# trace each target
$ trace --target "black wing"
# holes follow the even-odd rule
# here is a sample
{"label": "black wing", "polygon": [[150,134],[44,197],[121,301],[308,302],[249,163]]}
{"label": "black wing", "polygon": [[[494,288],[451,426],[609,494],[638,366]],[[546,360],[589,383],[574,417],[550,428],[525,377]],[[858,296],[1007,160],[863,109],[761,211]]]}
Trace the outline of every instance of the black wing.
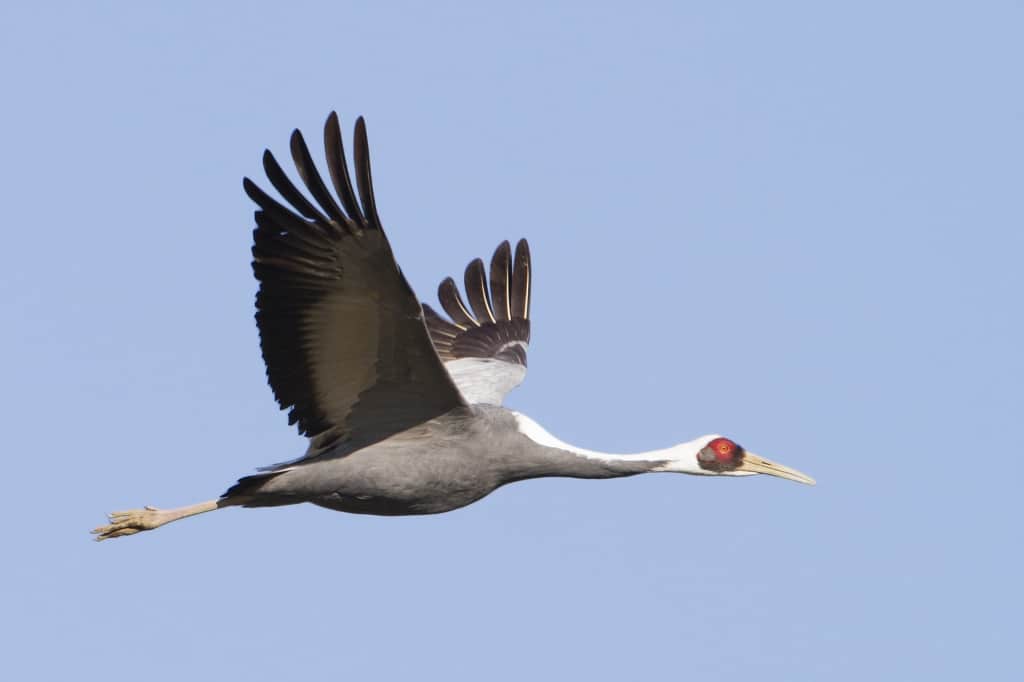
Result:
{"label": "black wing", "polygon": [[459,389],[469,402],[501,403],[505,394],[520,383],[525,376],[530,335],[531,263],[527,240],[519,240],[513,260],[509,241],[501,243],[492,256],[488,280],[483,261],[477,258],[466,267],[464,279],[465,292],[470,306],[465,304],[453,279],[448,277],[439,285],[438,298],[450,321],[445,319],[427,304],[423,304],[427,326],[433,344]]}
{"label": "black wing", "polygon": [[300,131],[292,132],[291,151],[299,176],[316,202],[315,206],[291,182],[268,150],[262,159],[268,179],[291,207],[291,211],[245,178],[244,190],[260,209],[255,214],[253,268],[260,285],[256,300],[256,316],[269,382],[282,409],[289,409],[289,421],[311,440],[311,453],[344,439],[363,444],[378,441],[465,404],[431,344],[418,300],[396,263],[375,209],[364,119],[358,118],[355,128],[355,163],[357,195],[350,180],[337,116],[333,111],[326,121],[324,135],[327,165],[337,199],[331,194],[314,165]]}

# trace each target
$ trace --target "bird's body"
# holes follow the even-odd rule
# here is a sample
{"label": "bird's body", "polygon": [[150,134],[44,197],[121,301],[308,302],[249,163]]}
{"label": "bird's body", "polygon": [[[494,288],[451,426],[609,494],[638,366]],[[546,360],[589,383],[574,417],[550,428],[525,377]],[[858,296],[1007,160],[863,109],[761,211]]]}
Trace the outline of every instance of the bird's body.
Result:
{"label": "bird's body", "polygon": [[501,455],[510,448],[507,440],[515,437],[505,429],[496,427],[498,423],[511,418],[502,407],[478,406],[457,409],[351,453],[331,452],[269,478],[258,476],[241,481],[236,492],[251,496],[248,506],[262,506],[301,500],[344,512],[390,515],[441,513],[467,505],[485,496],[507,480],[508,472]]}
{"label": "bird's body", "polygon": [[388,438],[350,453],[341,448],[295,466],[282,466],[283,473],[272,472],[245,478],[227,494],[245,500],[242,506],[271,506],[305,501],[339,511],[384,515],[428,514],[445,512],[470,504],[503,485],[523,479],[556,476],[583,478],[608,478],[643,473],[666,462],[655,455],[646,460],[610,455],[603,459],[588,458],[563,449],[545,446],[526,435],[519,427],[524,417],[503,407],[481,404],[455,410]]}
{"label": "bird's body", "polygon": [[479,258],[466,267],[464,286],[468,306],[451,277],[443,281],[437,293],[448,320],[418,300],[396,264],[375,208],[364,123],[357,121],[355,156],[357,194],[350,179],[336,115],[331,114],[325,127],[325,148],[334,196],[316,170],[300,132],[294,131],[290,151],[314,205],[291,182],[268,151],[263,163],[270,181],[291,207],[287,208],[246,179],[245,190],[257,205],[253,268],[260,285],[256,315],[268,377],[280,405],[310,442],[305,456],[241,479],[218,499],[172,510],[144,509],[111,514],[111,524],[94,529],[98,540],[129,535],[189,516],[229,506],[258,507],[308,503],[348,513],[387,515],[434,514],[467,506],[507,483],[541,477],[612,478],[656,471],[708,475],[747,475],[762,472],[812,484],[810,477],[749,453],[727,438],[712,434],[656,452],[620,455],[584,450],[559,441],[528,417],[500,406],[506,393],[523,380],[530,337],[531,259],[525,239],[514,250],[504,241],[495,252],[487,269]]}

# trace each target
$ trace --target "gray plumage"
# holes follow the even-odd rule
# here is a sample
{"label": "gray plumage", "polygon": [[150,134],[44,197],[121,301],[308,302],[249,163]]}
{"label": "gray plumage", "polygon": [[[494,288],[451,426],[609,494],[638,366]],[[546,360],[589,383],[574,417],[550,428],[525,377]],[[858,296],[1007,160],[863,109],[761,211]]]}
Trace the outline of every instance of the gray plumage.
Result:
{"label": "gray plumage", "polygon": [[760,458],[721,436],[709,436],[653,453],[614,455],[583,450],[560,442],[529,419],[500,406],[505,395],[525,377],[529,341],[532,263],[527,241],[499,244],[487,268],[480,258],[469,262],[464,275],[465,301],[452,277],[441,282],[437,296],[449,320],[419,301],[397,265],[379,219],[373,193],[365,125],[361,117],[355,124],[354,189],[345,158],[337,115],[329,115],[324,130],[325,154],[334,196],[318,171],[299,130],[292,133],[290,149],[298,173],[314,204],[291,181],[268,150],[262,159],[266,175],[288,207],[245,178],[243,188],[256,205],[252,270],[260,284],[256,299],[256,317],[268,380],[278,402],[309,442],[304,456],[242,478],[218,499],[170,510],[147,508],[110,514],[111,523],[93,530],[99,540],[147,531],[178,519],[228,506],[261,507],[307,502],[343,512],[386,515],[442,513],[471,503],[507,483],[546,476],[610,478],[658,470],[707,475],[768,473],[811,483],[807,476]]}
{"label": "gray plumage", "polygon": [[244,479],[226,495],[246,499],[243,506],[270,506],[307,501],[335,510],[356,513],[386,515],[430,514],[449,511],[473,503],[504,484],[527,479],[552,476],[584,478],[609,478],[641,473],[650,469],[649,462],[606,462],[578,457],[568,452],[535,443],[516,429],[515,418],[509,410],[492,405],[477,405],[453,411],[354,452],[336,451],[271,476]]}

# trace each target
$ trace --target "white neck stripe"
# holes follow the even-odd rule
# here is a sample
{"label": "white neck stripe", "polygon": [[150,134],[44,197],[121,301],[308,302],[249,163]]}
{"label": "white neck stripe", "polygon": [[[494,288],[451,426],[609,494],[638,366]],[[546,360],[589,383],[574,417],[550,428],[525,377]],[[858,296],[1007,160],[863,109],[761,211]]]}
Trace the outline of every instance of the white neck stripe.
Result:
{"label": "white neck stripe", "polygon": [[668,448],[632,454],[619,454],[598,452],[577,447],[561,441],[527,416],[513,411],[519,431],[539,445],[560,449],[585,458],[611,462],[636,461],[662,461],[666,463],[652,470],[707,475],[711,473],[700,468],[696,458],[697,454],[714,436],[707,436]]}

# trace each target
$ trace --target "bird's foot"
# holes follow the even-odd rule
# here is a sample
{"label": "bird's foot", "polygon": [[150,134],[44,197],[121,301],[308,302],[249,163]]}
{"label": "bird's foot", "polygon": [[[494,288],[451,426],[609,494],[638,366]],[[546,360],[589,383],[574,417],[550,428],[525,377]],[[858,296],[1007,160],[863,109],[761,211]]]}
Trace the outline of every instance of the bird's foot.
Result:
{"label": "bird's foot", "polygon": [[91,531],[97,541],[130,535],[156,528],[177,518],[173,513],[150,506],[146,506],[142,509],[114,512],[108,515],[109,524],[95,528]]}

